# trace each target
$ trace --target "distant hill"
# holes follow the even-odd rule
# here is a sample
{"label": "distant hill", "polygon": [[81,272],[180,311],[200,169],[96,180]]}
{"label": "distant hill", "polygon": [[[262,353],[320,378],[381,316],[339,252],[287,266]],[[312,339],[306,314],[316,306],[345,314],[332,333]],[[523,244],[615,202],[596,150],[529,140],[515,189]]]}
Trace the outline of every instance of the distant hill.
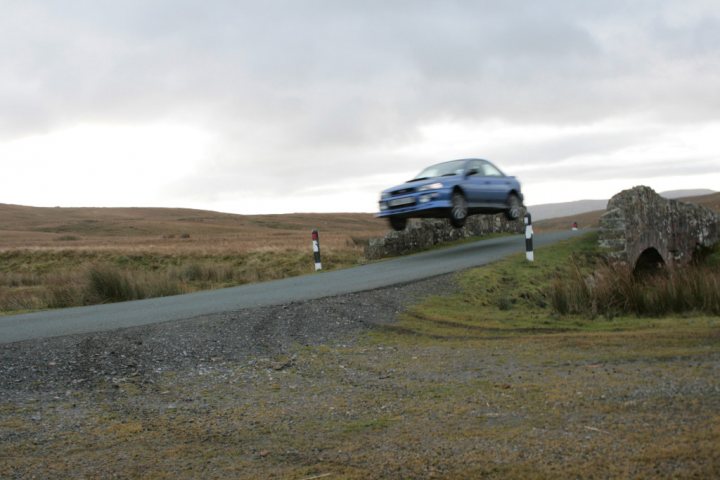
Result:
{"label": "distant hill", "polygon": [[[533,221],[570,216],[605,209],[607,205],[608,199],[602,200],[582,200],[570,202],[533,205],[529,206],[528,208],[532,215]],[[712,190],[706,189],[695,189],[691,190],[678,190],[661,192],[660,195],[669,199],[679,199],[710,195],[717,193]]]}
{"label": "distant hill", "polygon": [[386,222],[368,213],[313,213],[266,215],[242,215],[190,209],[158,208],[53,208],[0,204],[0,249],[12,247],[71,246],[132,244],[150,246],[181,242],[186,245],[189,238],[199,243],[214,244],[231,238],[234,243],[243,242],[259,245],[282,242],[288,245],[309,245],[311,229],[320,229],[325,245],[330,239],[337,245],[351,244],[356,240],[361,241],[370,237],[383,235],[388,229]]}
{"label": "distant hill", "polygon": [[579,201],[545,204],[528,206],[528,209],[532,216],[533,222],[546,219],[562,217],[581,214],[587,212],[595,211],[605,209],[607,204],[608,200],[579,200]]}
{"label": "distant hill", "polygon": [[659,194],[662,196],[669,199],[680,199],[694,197],[711,195],[717,192],[708,189],[693,189],[689,190],[677,190],[662,192]]}

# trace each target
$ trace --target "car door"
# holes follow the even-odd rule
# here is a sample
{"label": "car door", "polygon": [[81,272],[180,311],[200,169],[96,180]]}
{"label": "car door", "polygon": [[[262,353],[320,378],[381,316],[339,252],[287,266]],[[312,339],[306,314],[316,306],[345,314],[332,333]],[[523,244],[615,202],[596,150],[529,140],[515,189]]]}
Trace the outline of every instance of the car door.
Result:
{"label": "car door", "polygon": [[463,188],[466,193],[467,199],[471,207],[484,203],[487,201],[484,197],[485,193],[485,181],[483,165],[479,160],[469,160],[465,167],[465,177],[463,183]]}
{"label": "car door", "polygon": [[483,192],[482,197],[484,203],[501,204],[505,203],[508,195],[510,182],[508,178],[496,167],[487,161],[482,161],[482,170]]}

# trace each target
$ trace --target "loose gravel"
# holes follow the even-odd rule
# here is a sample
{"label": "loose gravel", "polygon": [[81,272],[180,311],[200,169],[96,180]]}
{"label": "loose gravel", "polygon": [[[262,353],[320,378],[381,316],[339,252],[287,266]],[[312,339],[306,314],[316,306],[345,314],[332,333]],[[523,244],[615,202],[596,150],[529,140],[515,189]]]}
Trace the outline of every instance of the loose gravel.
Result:
{"label": "loose gravel", "polygon": [[14,399],[30,394],[51,398],[71,388],[95,388],[99,383],[118,382],[131,377],[135,382],[152,384],[157,376],[167,371],[177,371],[220,362],[246,362],[256,358],[272,357],[300,346],[331,344],[341,338],[346,343],[374,325],[392,323],[399,311],[430,293],[437,294],[450,293],[456,289],[452,275],[442,275],[424,281],[375,290],[309,301],[249,309],[171,322],[104,332],[25,341],[0,345],[0,396],[3,400]]}

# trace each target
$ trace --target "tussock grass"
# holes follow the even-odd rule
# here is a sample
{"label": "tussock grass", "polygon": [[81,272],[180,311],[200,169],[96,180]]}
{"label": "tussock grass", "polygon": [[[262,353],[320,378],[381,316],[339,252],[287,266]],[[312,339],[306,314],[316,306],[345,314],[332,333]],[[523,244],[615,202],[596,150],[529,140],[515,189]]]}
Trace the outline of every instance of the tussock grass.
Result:
{"label": "tussock grass", "polygon": [[[201,290],[227,287],[314,273],[314,264],[311,250],[261,248],[261,250],[234,254],[226,252],[219,254],[200,252],[185,254],[163,254],[129,251],[118,252],[93,250],[27,251],[0,252],[0,312],[14,312],[52,308],[58,308],[159,297]],[[330,270],[356,265],[362,259],[362,248],[356,247],[344,249],[326,248],[323,252],[323,269]]]}
{"label": "tussock grass", "polygon": [[126,301],[154,297],[158,297],[179,294],[184,291],[181,283],[173,280],[162,274],[148,272],[140,274],[124,271],[117,268],[105,265],[91,267],[87,272],[87,281],[85,289],[85,303],[89,304]]}
{"label": "tussock grass", "polygon": [[702,264],[641,275],[635,272],[627,265],[604,264],[588,273],[588,267],[574,262],[572,266],[562,273],[557,275],[550,288],[553,308],[561,315],[572,315],[577,314],[592,317],[600,315],[610,318],[628,314],[640,316],[660,316],[693,312],[715,315],[720,315],[720,270],[708,264]]}
{"label": "tussock grass", "polygon": [[95,267],[89,270],[88,275],[89,279],[88,286],[89,293],[97,298],[100,303],[107,301],[111,302],[115,301],[132,300],[139,298],[139,292],[134,283],[130,280],[129,276],[124,274],[117,269],[106,267]]}

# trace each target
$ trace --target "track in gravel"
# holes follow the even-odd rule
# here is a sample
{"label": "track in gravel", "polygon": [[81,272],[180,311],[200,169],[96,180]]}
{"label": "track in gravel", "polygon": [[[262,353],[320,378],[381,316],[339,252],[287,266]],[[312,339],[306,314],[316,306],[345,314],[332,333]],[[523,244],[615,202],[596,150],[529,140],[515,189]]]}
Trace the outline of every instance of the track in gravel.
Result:
{"label": "track in gravel", "polygon": [[[481,241],[430,251],[348,269],[309,275],[268,282],[174,296],[111,304],[65,309],[4,317],[0,317],[0,344],[31,339],[111,330],[121,328],[191,318],[202,315],[234,311],[253,307],[277,305],[370,290],[419,280],[490,263],[506,256],[524,251],[524,236],[512,236]],[[535,246],[542,246],[575,236],[578,232],[562,231],[535,235]]]}

